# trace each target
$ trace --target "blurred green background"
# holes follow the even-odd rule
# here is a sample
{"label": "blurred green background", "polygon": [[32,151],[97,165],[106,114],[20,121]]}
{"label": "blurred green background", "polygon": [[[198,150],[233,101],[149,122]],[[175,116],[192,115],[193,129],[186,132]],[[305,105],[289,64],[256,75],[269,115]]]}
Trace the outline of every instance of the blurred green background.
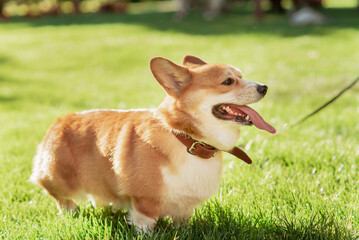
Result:
{"label": "blurred green background", "polygon": [[[5,239],[204,239],[358,239],[359,221],[359,165],[359,85],[354,87],[322,112],[295,128],[287,127],[329,99],[357,77],[359,73],[359,17],[356,0],[326,0],[321,12],[330,18],[329,24],[293,27],[289,24],[286,16],[267,13],[261,22],[253,18],[253,4],[234,4],[230,10],[210,23],[202,19],[201,11],[195,9],[182,22],[174,21],[175,2],[157,2],[129,3],[126,13],[119,14],[101,13],[65,14],[27,18],[12,5],[6,6],[15,14],[0,22],[0,142],[0,238]],[[267,133],[254,128],[243,127],[238,143],[242,145],[254,161],[250,167],[228,155],[224,156],[223,176],[220,190],[208,201],[198,207],[189,222],[178,227],[172,225],[170,220],[160,220],[152,236],[142,236],[126,223],[124,211],[113,213],[106,208],[94,209],[84,203],[76,215],[58,216],[54,200],[43,194],[40,188],[27,182],[36,148],[50,125],[56,118],[69,112],[101,108],[152,108],[158,106],[165,94],[149,72],[148,64],[150,57],[163,56],[179,64],[185,54],[195,55],[209,62],[222,62],[241,68],[244,78],[266,84],[270,87],[267,97],[252,106],[282,134],[272,137]]]}

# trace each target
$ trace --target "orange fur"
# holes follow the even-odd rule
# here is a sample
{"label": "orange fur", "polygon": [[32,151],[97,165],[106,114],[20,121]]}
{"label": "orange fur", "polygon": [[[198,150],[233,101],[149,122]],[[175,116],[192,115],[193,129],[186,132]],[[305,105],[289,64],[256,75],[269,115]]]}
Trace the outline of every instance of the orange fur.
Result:
{"label": "orange fur", "polygon": [[[130,219],[139,228],[152,227],[159,217],[169,216],[179,219],[188,219],[194,207],[209,197],[216,191],[219,185],[222,162],[221,153],[208,160],[191,155],[172,133],[172,131],[188,134],[193,138],[210,144],[221,150],[228,150],[236,143],[239,133],[238,124],[230,123],[211,116],[210,108],[221,101],[237,102],[239,104],[247,104],[262,98],[257,96],[252,83],[243,80],[239,69],[223,64],[208,64],[193,56],[185,56],[183,66],[177,65],[164,58],[152,58],[150,65],[154,76],[166,91],[168,95],[158,108],[153,110],[130,110],[126,111],[108,110],[95,110],[70,114],[58,119],[49,129],[38,149],[34,164],[31,180],[41,186],[56,199],[60,209],[74,210],[78,201],[89,199],[100,206],[110,204],[130,209]],[[220,84],[229,76],[237,81],[230,87]]]}

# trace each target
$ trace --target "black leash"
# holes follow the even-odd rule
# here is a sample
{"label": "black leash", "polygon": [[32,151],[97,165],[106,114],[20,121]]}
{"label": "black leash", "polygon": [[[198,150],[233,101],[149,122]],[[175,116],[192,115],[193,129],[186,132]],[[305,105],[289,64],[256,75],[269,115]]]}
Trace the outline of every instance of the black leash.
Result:
{"label": "black leash", "polygon": [[[272,135],[268,135],[265,137],[259,138],[262,139],[266,139],[268,138],[277,136],[281,134],[292,127],[292,128],[297,126],[299,125],[313,116],[332,103],[347,91],[353,87],[358,81],[359,83],[359,77],[356,78],[356,79],[343,89],[336,95],[321,106],[294,123],[289,125],[289,128],[282,129],[278,131],[277,132],[276,134]],[[240,147],[245,148],[246,144],[241,144]],[[253,142],[253,141],[249,144],[251,145]]]}
{"label": "black leash", "polygon": [[309,114],[304,117],[293,124],[289,125],[292,127],[293,127],[297,126],[313,116],[326,107],[330,104],[332,103],[348,90],[352,88],[359,80],[359,77],[356,78],[356,79],[341,91],[335,96],[318,108]]}

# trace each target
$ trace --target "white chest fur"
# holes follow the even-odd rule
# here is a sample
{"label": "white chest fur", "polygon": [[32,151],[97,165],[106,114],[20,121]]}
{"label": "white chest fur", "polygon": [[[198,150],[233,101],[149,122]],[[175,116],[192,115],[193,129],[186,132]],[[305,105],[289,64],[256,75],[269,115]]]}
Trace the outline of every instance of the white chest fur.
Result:
{"label": "white chest fur", "polygon": [[220,180],[222,164],[221,154],[215,157],[208,159],[202,159],[195,156],[191,156],[186,153],[186,158],[175,170],[168,167],[163,167],[162,170],[163,179],[165,188],[164,187],[163,198],[164,200],[162,205],[161,214],[163,216],[182,217],[186,217],[191,214],[195,206],[201,203],[217,191],[220,183]]}

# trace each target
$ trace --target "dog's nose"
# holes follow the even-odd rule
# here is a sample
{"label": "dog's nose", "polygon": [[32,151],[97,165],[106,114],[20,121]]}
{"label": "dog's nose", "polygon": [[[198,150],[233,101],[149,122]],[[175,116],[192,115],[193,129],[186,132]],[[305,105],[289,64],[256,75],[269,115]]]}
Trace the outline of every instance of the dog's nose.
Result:
{"label": "dog's nose", "polygon": [[266,95],[268,88],[266,85],[258,85],[257,87],[257,91],[264,96],[265,95]]}

